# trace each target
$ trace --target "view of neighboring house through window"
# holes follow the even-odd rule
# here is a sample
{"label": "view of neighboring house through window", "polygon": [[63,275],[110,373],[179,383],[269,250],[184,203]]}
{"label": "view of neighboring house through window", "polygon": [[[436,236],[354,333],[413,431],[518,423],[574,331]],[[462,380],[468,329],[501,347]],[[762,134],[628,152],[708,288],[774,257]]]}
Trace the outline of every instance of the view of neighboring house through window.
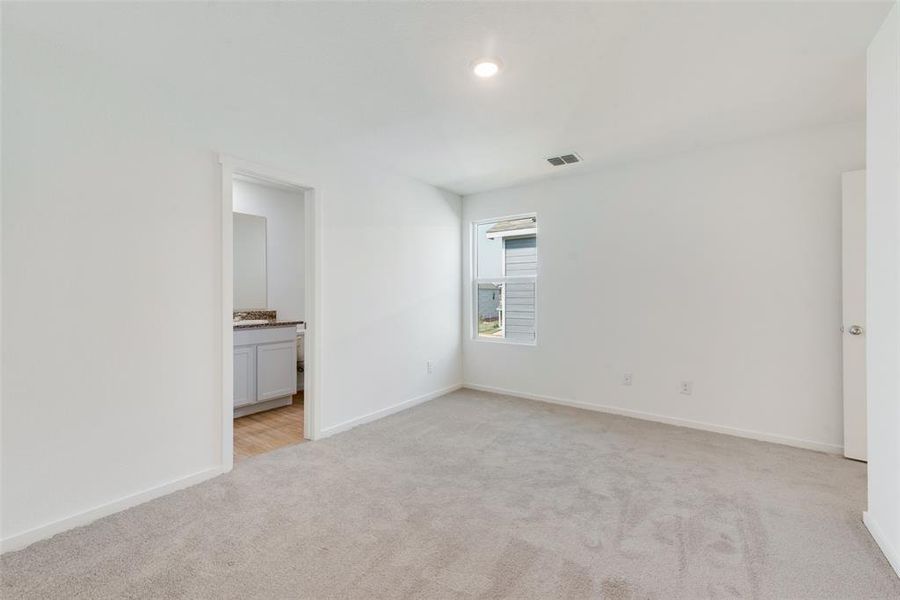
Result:
{"label": "view of neighboring house through window", "polygon": [[478,338],[532,343],[536,340],[535,311],[537,267],[536,216],[517,216],[474,224],[474,275],[476,328],[474,333]]}

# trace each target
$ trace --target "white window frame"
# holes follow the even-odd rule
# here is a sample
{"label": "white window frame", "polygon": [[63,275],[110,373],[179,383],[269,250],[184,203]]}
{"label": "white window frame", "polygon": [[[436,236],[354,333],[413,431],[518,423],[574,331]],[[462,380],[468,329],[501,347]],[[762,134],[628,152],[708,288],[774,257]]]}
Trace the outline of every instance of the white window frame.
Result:
{"label": "white window frame", "polygon": [[[471,312],[469,325],[472,339],[477,342],[526,346],[536,346],[538,339],[538,279],[540,275],[539,224],[537,212],[510,215],[506,215],[471,221],[470,226],[470,248],[471,262],[470,266],[471,292]],[[478,226],[503,221],[528,218],[535,217],[535,246],[537,255],[536,268],[537,274],[532,276],[496,277],[478,277],[478,253],[477,234]],[[479,284],[494,284],[507,282],[513,283],[520,282],[532,282],[534,287],[534,337],[532,341],[520,340],[511,340],[507,338],[497,338],[478,335],[478,290]],[[503,255],[503,272],[505,272],[505,252]]]}

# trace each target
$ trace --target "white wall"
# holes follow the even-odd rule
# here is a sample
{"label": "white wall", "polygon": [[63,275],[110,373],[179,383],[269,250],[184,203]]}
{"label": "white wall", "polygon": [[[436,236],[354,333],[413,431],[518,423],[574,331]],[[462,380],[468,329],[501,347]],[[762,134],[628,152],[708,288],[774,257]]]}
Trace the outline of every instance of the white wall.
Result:
{"label": "white wall", "polygon": [[900,575],[900,3],[893,9],[868,50],[867,144],[867,323],[868,473],[868,510],[865,516],[866,523],[895,569]]}
{"label": "white wall", "polygon": [[[324,429],[460,383],[460,198],[415,181],[352,164],[321,161],[315,145],[285,147],[278,136],[240,126],[230,118],[209,124],[213,113],[194,113],[180,96],[143,78],[132,66],[62,47],[16,27],[32,13],[24,4],[3,14],[2,251],[2,536],[8,548],[74,523],[88,511],[129,502],[128,496],[163,489],[188,476],[207,477],[219,468],[221,443],[221,174],[215,153],[219,151],[296,173],[322,193],[323,244],[322,425]],[[434,374],[426,374],[427,359],[435,360]]]}
{"label": "white wall", "polygon": [[[465,383],[713,428],[837,452],[842,443],[840,268],[841,172],[864,167],[864,124],[855,123],[706,150],[659,160],[464,197],[464,221],[535,211],[538,217],[538,343],[536,347],[502,345],[471,340],[469,285],[465,284],[466,319],[463,348]],[[692,396],[678,394],[681,380],[694,381]],[[633,386],[621,386],[623,373],[633,373]]]}
{"label": "white wall", "polygon": [[233,188],[233,211],[266,217],[267,277],[267,306],[261,308],[276,310],[280,320],[305,320],[305,222],[303,193],[296,191],[291,191],[249,181],[235,180]]}

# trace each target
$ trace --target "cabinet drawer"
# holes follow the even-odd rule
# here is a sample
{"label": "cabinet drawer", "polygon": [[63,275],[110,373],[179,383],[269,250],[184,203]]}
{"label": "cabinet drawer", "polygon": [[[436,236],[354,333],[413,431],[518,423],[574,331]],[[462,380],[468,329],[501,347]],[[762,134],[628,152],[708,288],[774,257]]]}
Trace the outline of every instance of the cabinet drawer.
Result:
{"label": "cabinet drawer", "polygon": [[284,342],[297,339],[297,329],[295,325],[290,326],[274,327],[255,329],[237,329],[233,330],[233,343],[234,347],[243,346]]}

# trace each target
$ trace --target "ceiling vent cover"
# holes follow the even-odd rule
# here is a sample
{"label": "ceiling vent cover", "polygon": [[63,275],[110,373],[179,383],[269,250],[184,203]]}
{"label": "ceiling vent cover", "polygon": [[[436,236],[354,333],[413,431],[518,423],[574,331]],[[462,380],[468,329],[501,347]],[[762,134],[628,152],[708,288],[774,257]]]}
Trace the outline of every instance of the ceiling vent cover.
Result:
{"label": "ceiling vent cover", "polygon": [[582,161],[582,158],[576,153],[569,153],[571,154],[560,155],[562,156],[551,157],[546,159],[551,165],[556,166],[560,166],[577,163]]}

